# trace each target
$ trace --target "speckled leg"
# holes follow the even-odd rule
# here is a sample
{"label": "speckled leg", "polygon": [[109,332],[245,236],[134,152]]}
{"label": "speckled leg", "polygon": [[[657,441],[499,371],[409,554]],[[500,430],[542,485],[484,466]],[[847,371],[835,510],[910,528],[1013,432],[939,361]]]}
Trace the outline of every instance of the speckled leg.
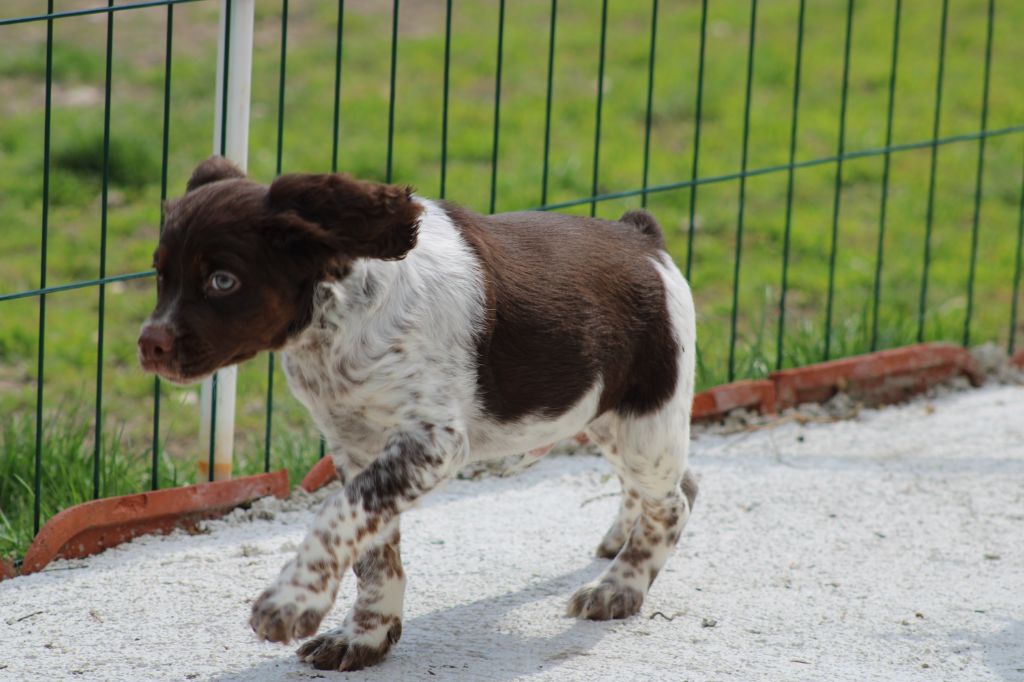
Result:
{"label": "speckled leg", "polygon": [[[623,484],[623,498],[619,516],[597,550],[599,554],[613,551],[621,535],[625,537],[612,562],[597,579],[579,589],[570,601],[568,611],[569,615],[596,620],[628,617],[638,612],[649,588],[677,542],[687,521],[697,493],[697,483],[687,468],[689,437],[688,412],[669,412],[640,419],[614,417],[604,420],[589,431],[618,471]],[[624,527],[631,524],[627,534]]]}
{"label": "speckled leg", "polygon": [[616,518],[596,549],[596,555],[601,558],[612,559],[618,554],[628,538],[640,515],[640,506],[638,502],[639,493],[635,487],[631,487],[624,478],[622,474],[619,475],[622,492],[619,511]]}
{"label": "speckled leg", "polygon": [[316,636],[301,646],[297,652],[300,659],[322,670],[358,670],[378,663],[399,639],[402,631],[402,608],[406,582],[400,556],[400,533],[396,519],[393,530],[389,529],[383,534],[389,538],[381,545],[369,548],[353,566],[357,579],[357,598],[341,626]]}
{"label": "speckled leg", "polygon": [[277,578],[253,603],[249,624],[260,639],[285,643],[314,635],[324,617],[333,605],[343,573],[373,549],[384,546],[396,528],[399,514],[451,475],[465,460],[467,441],[464,430],[457,425],[424,421],[419,426],[391,436],[383,454],[346,484],[345,489],[326,502],[317,515],[310,533],[300,545],[296,557],[286,564]]}

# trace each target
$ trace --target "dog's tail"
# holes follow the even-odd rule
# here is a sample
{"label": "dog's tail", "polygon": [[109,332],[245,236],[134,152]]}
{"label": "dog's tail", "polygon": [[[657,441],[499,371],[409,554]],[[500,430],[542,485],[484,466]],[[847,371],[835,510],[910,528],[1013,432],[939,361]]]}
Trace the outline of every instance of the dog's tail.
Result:
{"label": "dog's tail", "polygon": [[643,209],[634,209],[628,211],[621,216],[620,222],[633,226],[643,234],[651,238],[659,249],[664,249],[665,245],[662,230],[653,215],[649,212]]}

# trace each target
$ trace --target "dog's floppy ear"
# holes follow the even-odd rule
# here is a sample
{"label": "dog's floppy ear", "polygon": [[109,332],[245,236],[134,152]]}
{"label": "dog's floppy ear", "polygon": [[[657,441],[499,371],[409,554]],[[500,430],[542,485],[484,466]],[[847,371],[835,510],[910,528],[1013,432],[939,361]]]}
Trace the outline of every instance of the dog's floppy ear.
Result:
{"label": "dog's floppy ear", "polygon": [[[289,174],[278,177],[269,188],[268,201],[272,210],[307,223],[303,230],[307,235],[316,234],[318,241],[338,254],[394,260],[403,258],[416,244],[418,225],[422,207],[412,199],[412,188],[357,180],[346,174]],[[292,229],[299,227],[293,223]]]}
{"label": "dog's floppy ear", "polygon": [[214,155],[201,162],[193,172],[187,184],[186,192],[191,192],[200,187],[209,183],[232,178],[246,178],[245,173],[232,162],[224,157]]}

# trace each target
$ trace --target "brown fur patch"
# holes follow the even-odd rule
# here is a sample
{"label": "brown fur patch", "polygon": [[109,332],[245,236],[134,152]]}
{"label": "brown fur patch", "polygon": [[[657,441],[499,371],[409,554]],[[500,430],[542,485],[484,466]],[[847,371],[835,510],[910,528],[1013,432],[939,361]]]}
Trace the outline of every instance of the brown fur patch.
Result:
{"label": "brown fur patch", "polygon": [[488,412],[500,421],[513,421],[529,414],[555,417],[567,411],[602,377],[604,385],[597,413],[614,410],[622,414],[641,415],[655,411],[671,397],[676,386],[678,349],[667,310],[664,284],[650,259],[657,256],[662,243],[653,217],[632,212],[624,223],[552,213],[528,212],[483,216],[445,202],[445,210],[478,256],[485,278],[485,320],[477,345],[478,392]]}
{"label": "brown fur patch", "polygon": [[630,540],[619,554],[618,559],[635,567],[637,567],[642,563],[650,559],[652,555],[650,551],[641,547],[637,547],[634,541]]}
{"label": "brown fur patch", "polygon": [[354,569],[361,586],[365,583],[379,584],[382,577],[393,579],[399,579],[404,577],[404,571],[401,562],[399,546],[397,537],[393,536],[385,545],[368,549],[355,564]]}
{"label": "brown fur patch", "polygon": [[275,210],[290,212],[320,229],[316,237],[325,247],[353,256],[392,259],[402,259],[416,244],[418,222],[422,207],[411,199],[412,188],[357,180],[346,174],[287,174],[279,177],[270,185],[268,202]]}
{"label": "brown fur patch", "polygon": [[191,192],[201,186],[210,183],[228,179],[245,178],[245,173],[232,162],[224,157],[212,156],[199,164],[193,172],[186,184],[186,191]]}
{"label": "brown fur patch", "polygon": [[[365,182],[334,174],[280,176],[269,188],[246,178],[243,172],[224,158],[212,157],[195,168],[185,195],[167,203],[166,224],[154,262],[158,272],[157,304],[151,319],[161,320],[174,340],[173,349],[159,356],[144,358],[144,368],[184,382],[252,357],[262,350],[277,350],[311,321],[317,282],[345,277],[354,258],[400,259],[415,245],[421,205],[411,199],[409,188]],[[212,273],[225,270],[235,276],[239,285],[229,294],[220,294],[206,286]],[[311,379],[308,389],[317,393],[321,387]]]}
{"label": "brown fur patch", "polygon": [[407,434],[398,434],[389,441],[384,455],[357,475],[347,487],[345,493],[349,502],[354,507],[360,504],[369,516],[366,528],[361,528],[357,531],[359,540],[367,531],[375,533],[379,523],[388,521],[396,513],[400,499],[412,499],[420,493],[421,477],[423,470],[441,465],[443,460],[432,448],[419,439]]}

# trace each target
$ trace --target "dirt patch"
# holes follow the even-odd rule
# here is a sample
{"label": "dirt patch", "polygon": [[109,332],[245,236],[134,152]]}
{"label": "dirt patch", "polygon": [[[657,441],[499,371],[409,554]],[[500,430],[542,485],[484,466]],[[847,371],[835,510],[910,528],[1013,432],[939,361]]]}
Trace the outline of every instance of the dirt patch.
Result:
{"label": "dirt patch", "polygon": [[985,375],[986,379],[1005,385],[1024,384],[1024,369],[1013,364],[1002,347],[992,343],[987,343],[971,349],[971,354],[980,371]]}
{"label": "dirt patch", "polygon": [[230,526],[238,526],[256,520],[275,520],[279,514],[289,512],[304,511],[318,506],[326,499],[341,491],[343,487],[339,481],[335,481],[311,493],[306,491],[300,487],[295,488],[287,498],[281,499],[272,496],[259,499],[247,506],[237,508],[228,514],[218,519],[200,522],[197,527],[204,533],[221,524],[226,524]]}

